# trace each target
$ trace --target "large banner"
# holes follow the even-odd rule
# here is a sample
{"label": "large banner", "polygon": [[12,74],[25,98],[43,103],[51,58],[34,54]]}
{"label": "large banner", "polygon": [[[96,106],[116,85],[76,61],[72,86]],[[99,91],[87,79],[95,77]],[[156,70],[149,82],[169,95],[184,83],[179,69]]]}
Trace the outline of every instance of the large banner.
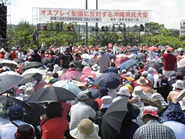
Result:
{"label": "large banner", "polygon": [[149,22],[149,10],[94,10],[74,9],[70,9],[52,8],[39,8],[39,22],[57,21],[76,22],[89,22],[116,23],[121,23],[119,22],[128,23],[145,23]]}

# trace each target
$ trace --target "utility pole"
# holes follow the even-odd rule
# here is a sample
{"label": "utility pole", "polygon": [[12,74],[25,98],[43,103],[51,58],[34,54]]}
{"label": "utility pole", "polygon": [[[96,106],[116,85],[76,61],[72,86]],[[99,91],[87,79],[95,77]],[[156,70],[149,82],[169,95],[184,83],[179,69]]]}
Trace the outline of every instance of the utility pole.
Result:
{"label": "utility pole", "polygon": [[[98,44],[98,22],[96,22],[95,31],[95,46],[99,45]],[[96,0],[96,10],[98,10],[98,0]]]}
{"label": "utility pole", "polygon": [[[88,22],[86,22],[86,46],[88,46]],[[86,11],[88,8],[88,0],[86,0]]]}

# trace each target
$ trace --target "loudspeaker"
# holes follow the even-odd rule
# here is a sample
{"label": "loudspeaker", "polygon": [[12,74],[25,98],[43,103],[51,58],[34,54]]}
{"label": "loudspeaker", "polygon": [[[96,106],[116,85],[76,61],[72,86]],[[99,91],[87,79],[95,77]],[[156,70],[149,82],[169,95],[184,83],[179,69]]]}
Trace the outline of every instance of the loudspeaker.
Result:
{"label": "loudspeaker", "polygon": [[7,6],[1,5],[0,6],[0,39],[2,36],[2,39],[6,39],[6,35],[7,25]]}

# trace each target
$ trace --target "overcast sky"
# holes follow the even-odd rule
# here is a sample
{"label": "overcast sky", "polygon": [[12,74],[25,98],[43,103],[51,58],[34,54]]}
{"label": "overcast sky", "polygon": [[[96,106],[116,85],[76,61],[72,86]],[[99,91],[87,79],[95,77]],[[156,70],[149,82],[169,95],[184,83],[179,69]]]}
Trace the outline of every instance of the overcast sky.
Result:
{"label": "overcast sky", "polygon": [[[119,10],[151,10],[151,17],[150,21],[155,22],[157,22],[161,24],[164,24],[166,28],[171,29],[171,28],[178,29],[180,28],[180,21],[185,18],[185,0],[133,0],[98,0],[98,8],[101,9],[105,9],[112,10],[110,9]],[[66,8],[73,9],[71,8],[78,9],[85,9],[85,1],[87,0],[12,0],[11,3],[11,13],[10,20],[7,22],[11,22],[12,24],[16,24],[23,20],[29,21],[31,24],[33,20],[33,9],[34,7],[47,8]],[[88,0],[88,8],[91,9],[95,9],[96,7],[96,0]]]}

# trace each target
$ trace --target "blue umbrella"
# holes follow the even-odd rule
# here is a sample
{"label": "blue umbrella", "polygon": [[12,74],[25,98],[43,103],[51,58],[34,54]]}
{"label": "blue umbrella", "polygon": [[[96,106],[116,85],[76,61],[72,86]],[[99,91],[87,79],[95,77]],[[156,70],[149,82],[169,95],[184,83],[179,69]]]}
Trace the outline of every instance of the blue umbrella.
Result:
{"label": "blue umbrella", "polygon": [[120,70],[120,71],[125,70],[126,70],[134,65],[139,61],[134,59],[133,59],[129,59],[131,60],[128,60],[123,63],[119,66]]}
{"label": "blue umbrella", "polygon": [[110,89],[114,89],[118,87],[119,86],[121,82],[120,77],[118,74],[111,72],[109,73],[104,73],[95,80],[95,84],[96,84],[101,87],[106,87]]}

